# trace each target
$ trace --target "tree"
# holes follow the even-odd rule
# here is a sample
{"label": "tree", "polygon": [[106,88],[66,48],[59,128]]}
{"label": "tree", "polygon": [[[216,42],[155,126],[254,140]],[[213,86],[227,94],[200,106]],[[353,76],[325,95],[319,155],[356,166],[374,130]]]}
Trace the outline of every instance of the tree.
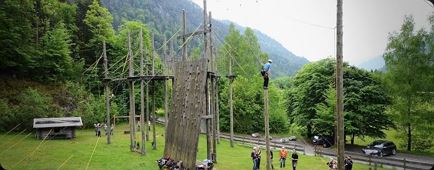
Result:
{"label": "tree", "polygon": [[34,13],[33,5],[32,1],[24,1],[7,0],[0,2],[0,44],[1,48],[0,53],[0,70],[16,73],[25,73],[31,69],[27,65],[33,61],[32,57],[35,52],[32,39],[33,38],[32,23],[33,18],[31,14]]}
{"label": "tree", "polygon": [[[414,131],[418,131],[422,124],[417,123],[421,120],[421,113],[427,111],[427,108],[423,106],[427,99],[423,92],[432,91],[434,82],[433,75],[433,55],[432,50],[433,46],[432,39],[433,39],[432,32],[429,34],[422,30],[415,32],[413,17],[406,17],[399,33],[394,33],[390,35],[386,51],[384,57],[387,69],[386,75],[386,79],[393,94],[393,104],[391,108],[391,112],[396,115],[397,121],[399,125],[405,134],[406,144],[408,151],[412,150]],[[434,27],[434,23],[431,16],[431,23]]]}
{"label": "tree", "polygon": [[[228,74],[228,70],[229,60],[232,60],[233,66],[233,74],[238,75],[232,84],[234,91],[233,97],[234,113],[234,131],[241,133],[264,132],[263,105],[262,79],[259,72],[261,68],[259,67],[258,58],[265,60],[266,55],[260,50],[257,38],[254,34],[253,30],[247,28],[243,36],[232,24],[229,30],[229,34],[225,37],[225,41],[219,49],[219,55],[218,59],[219,69],[223,75]],[[284,102],[282,99],[282,90],[278,89],[273,85],[270,85],[269,91],[270,111],[270,132],[286,132],[288,129],[287,122],[287,118],[284,111]],[[228,85],[226,81],[220,85],[220,93],[221,121],[220,125],[222,130],[229,131],[229,107],[226,102],[228,101]]]}
{"label": "tree", "polygon": [[293,80],[293,90],[290,89],[289,97],[288,106],[288,116],[291,122],[304,126],[306,135],[309,137],[313,136],[312,127],[312,120],[316,118],[316,111],[315,106],[320,103],[324,103],[327,98],[325,92],[334,81],[333,77],[335,61],[330,59],[323,60],[305,65],[302,69],[298,71]]}
{"label": "tree", "polygon": [[233,74],[253,79],[254,75],[259,75],[259,72],[262,67],[262,63],[268,58],[267,54],[262,52],[259,45],[258,41],[252,29],[248,28],[247,27],[243,35],[237,30],[232,23],[229,28],[229,33],[224,39],[224,43],[219,50],[221,57],[218,62],[219,68],[223,74],[227,74],[228,72],[229,59],[232,59],[232,66]]}
{"label": "tree", "polygon": [[102,46],[103,40],[110,44],[114,39],[114,31],[112,25],[113,19],[109,11],[105,8],[101,6],[97,0],[93,0],[92,4],[90,5],[85,17],[84,22],[89,29],[91,36],[90,36],[86,46],[87,50],[92,51],[87,54],[91,56],[82,56],[86,58],[86,64],[89,64],[96,60],[99,56],[100,52],[102,52]]}
{"label": "tree", "polygon": [[70,47],[71,41],[70,36],[63,23],[59,23],[54,29],[47,32],[42,38],[42,45],[41,54],[37,60],[38,61],[36,66],[34,66],[40,73],[53,80],[60,79],[67,79],[73,75],[74,71],[73,60],[71,56],[71,52]]}
{"label": "tree", "polygon": [[[314,63],[309,64],[302,68],[296,75],[293,81],[293,85],[289,90],[287,100],[287,109],[291,122],[300,125],[305,126],[307,136],[318,134],[335,136],[335,101],[336,97],[334,89],[334,69],[335,61],[330,59],[325,59]],[[381,137],[385,137],[384,130],[394,126],[394,125],[389,115],[384,112],[390,100],[381,82],[370,73],[366,71],[344,64],[344,86],[345,96],[344,100],[345,134],[351,135],[351,142],[354,143],[354,137],[358,136],[363,138],[364,136]]]}

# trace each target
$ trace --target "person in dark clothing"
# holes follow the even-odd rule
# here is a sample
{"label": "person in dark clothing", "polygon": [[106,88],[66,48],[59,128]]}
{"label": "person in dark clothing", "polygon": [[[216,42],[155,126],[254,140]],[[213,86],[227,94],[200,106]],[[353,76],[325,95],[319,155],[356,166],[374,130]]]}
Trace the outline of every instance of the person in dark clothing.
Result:
{"label": "person in dark clothing", "polygon": [[292,164],[293,170],[296,170],[296,168],[298,160],[298,155],[296,151],[294,149],[292,156]]}
{"label": "person in dark clothing", "polygon": [[261,155],[261,151],[259,146],[256,146],[256,150],[257,162],[257,169],[259,170],[260,168]]}
{"label": "person in dark clothing", "polygon": [[345,160],[344,159],[345,166],[345,170],[352,170],[353,162],[351,158],[351,156],[347,156]]}
{"label": "person in dark clothing", "polygon": [[258,170],[259,168],[257,166],[257,160],[256,147],[253,147],[253,149],[251,153],[251,157],[253,162],[253,170]]}
{"label": "person in dark clothing", "polygon": [[262,75],[264,79],[264,85],[263,83],[264,89],[268,89],[268,85],[271,68],[271,65],[272,61],[270,58],[266,64],[265,63],[261,72]]}
{"label": "person in dark clothing", "polygon": [[101,126],[102,126],[99,122],[97,125],[97,136],[100,137],[101,137]]}
{"label": "person in dark clothing", "polygon": [[274,169],[273,162],[273,149],[270,149],[270,154],[271,164],[271,168]]}

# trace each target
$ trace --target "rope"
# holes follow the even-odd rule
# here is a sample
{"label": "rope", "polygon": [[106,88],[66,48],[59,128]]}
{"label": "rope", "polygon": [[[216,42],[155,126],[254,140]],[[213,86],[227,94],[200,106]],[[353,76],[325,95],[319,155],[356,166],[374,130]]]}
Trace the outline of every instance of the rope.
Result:
{"label": "rope", "polygon": [[[230,54],[227,56],[231,57],[241,70],[241,72],[242,70],[244,74],[248,75],[246,71],[245,71],[243,66],[240,65],[236,59],[230,52],[230,51],[223,47],[223,48],[226,52],[224,55]],[[221,42],[223,45],[223,41],[222,43],[221,40],[217,38],[217,40]],[[235,50],[234,52],[238,55],[239,55]],[[233,51],[232,49],[231,51]]]}
{"label": "rope", "polygon": [[0,146],[4,147],[2,146],[5,145],[14,140],[14,139],[25,131],[27,130],[25,129],[24,129],[19,133],[17,134],[13,137],[7,142],[4,142],[6,143]]}
{"label": "rope", "polygon": [[8,150],[12,148],[18,144],[20,143],[31,134],[31,132],[29,133],[24,137],[22,138],[17,142],[8,148],[4,150],[1,152],[0,151],[0,155],[7,151]]}
{"label": "rope", "polygon": [[6,135],[13,131],[14,130],[20,125],[23,123],[20,123],[14,127],[5,134],[3,135]]}
{"label": "rope", "polygon": [[37,150],[39,149],[46,139],[50,134],[51,133],[53,129],[50,129],[49,133],[44,137],[43,141],[41,141],[39,145],[30,153],[32,154],[29,154],[14,165],[13,167],[15,167],[23,161],[29,157],[33,156],[33,155],[36,151]]}
{"label": "rope", "polygon": [[167,45],[167,43],[181,31],[181,28],[179,28],[172,36],[161,45],[161,47],[160,47],[155,51],[158,51],[162,48]]}
{"label": "rope", "polygon": [[[93,71],[96,67],[100,60],[103,56],[102,52],[100,56],[93,64],[91,64],[82,74],[86,73],[88,71]],[[90,68],[93,66],[93,67],[91,70]]]}
{"label": "rope", "polygon": [[[238,56],[239,54],[236,50],[232,50],[235,48],[234,47],[225,41],[220,39],[220,37],[216,34],[218,33],[212,32],[214,33],[214,37],[222,44],[225,44],[229,46],[230,50],[234,51]],[[262,65],[263,64],[257,54],[255,55],[257,62],[260,64],[258,65]],[[248,41],[249,45],[253,45],[252,44],[249,40],[249,43]],[[221,33],[220,30],[219,33]],[[221,35],[223,35],[222,33]]]}
{"label": "rope", "polygon": [[[192,34],[188,37],[187,37],[186,41],[179,47],[178,51],[181,50],[182,47],[186,45],[186,44],[193,36],[193,34]],[[201,24],[195,29],[196,30],[192,32],[195,32],[203,25]]]}
{"label": "rope", "polygon": [[65,162],[67,162],[74,156],[72,155],[64,161],[57,169],[58,170],[64,165],[67,163]]}
{"label": "rope", "polygon": [[94,148],[90,158],[87,164],[86,169],[87,170],[91,161],[94,154],[100,138],[99,136],[97,140]]}

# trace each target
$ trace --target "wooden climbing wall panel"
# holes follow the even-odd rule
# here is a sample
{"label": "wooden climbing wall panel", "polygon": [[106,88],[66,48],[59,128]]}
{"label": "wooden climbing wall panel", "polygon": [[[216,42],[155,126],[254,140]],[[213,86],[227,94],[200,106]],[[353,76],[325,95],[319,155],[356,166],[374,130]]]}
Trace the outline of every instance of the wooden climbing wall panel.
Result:
{"label": "wooden climbing wall panel", "polygon": [[174,77],[174,85],[172,105],[173,106],[172,111],[169,115],[169,121],[166,138],[164,156],[165,156],[177,161],[181,160],[186,168],[191,169],[195,169],[195,166],[200,127],[201,116],[206,116],[206,92],[207,70],[207,59],[199,59],[199,60],[188,62],[179,62],[175,64]]}

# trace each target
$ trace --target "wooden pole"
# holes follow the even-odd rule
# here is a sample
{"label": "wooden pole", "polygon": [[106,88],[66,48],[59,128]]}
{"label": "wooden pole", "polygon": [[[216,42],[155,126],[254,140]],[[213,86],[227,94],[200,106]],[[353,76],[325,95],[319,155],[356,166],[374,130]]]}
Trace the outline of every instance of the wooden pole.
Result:
{"label": "wooden pole", "polygon": [[234,136],[233,123],[234,123],[233,116],[233,106],[232,95],[233,91],[232,86],[233,79],[232,70],[232,60],[230,57],[229,62],[229,96],[230,114],[230,146],[233,147],[234,147],[233,140],[234,140]]}
{"label": "wooden pole", "polygon": [[209,52],[210,60],[211,64],[210,65],[211,69],[212,70],[210,71],[215,73],[214,64],[213,50],[212,37],[212,15],[210,11],[208,17],[209,30],[208,28],[209,33],[208,31],[209,43]]}
{"label": "wooden pole", "polygon": [[337,59],[336,68],[336,93],[337,99],[336,103],[337,117],[337,142],[338,146],[337,151],[338,166],[338,170],[344,170],[344,165],[345,165],[344,161],[345,145],[344,140],[345,136],[344,135],[344,122],[343,113],[344,109],[343,102],[343,49],[343,32],[342,27],[343,9],[342,11],[343,4],[343,0],[337,0],[337,48],[336,61]]}
{"label": "wooden pole", "polygon": [[[206,125],[206,130],[207,148],[207,159],[212,160],[211,156],[212,150],[211,146],[212,148],[211,133],[211,120],[209,117],[205,119]],[[209,89],[210,83],[210,77],[207,77],[206,82],[206,91],[205,89],[206,95],[206,115],[209,116],[211,111],[210,104],[210,87]]]}
{"label": "wooden pole", "polygon": [[217,133],[216,131],[217,135],[216,133],[217,137],[217,143],[220,144],[220,134],[219,119],[219,96],[218,91],[219,87],[218,85],[218,81],[216,81],[216,87],[217,91],[215,95],[216,95],[216,127],[217,131],[216,129]]}
{"label": "wooden pole", "polygon": [[110,144],[111,142],[110,138],[111,134],[111,130],[110,115],[110,89],[108,79],[108,64],[106,52],[106,44],[104,40],[103,42],[103,47],[104,65],[104,76],[106,80],[105,85],[105,89],[106,107],[106,113],[107,118],[106,122],[107,126],[106,132],[108,132],[107,135],[107,144]]}
{"label": "wooden pole", "polygon": [[[140,83],[141,90],[140,88],[141,100],[140,124],[141,138],[141,153],[142,155],[146,154],[145,145],[145,137],[146,139],[144,128],[145,130],[145,116],[144,109],[145,111],[144,104],[144,81],[145,80],[141,79]],[[143,40],[143,31],[141,28],[140,33],[140,56],[141,54],[140,61],[140,76],[144,76],[144,59]]]}
{"label": "wooden pole", "polygon": [[[156,112],[155,104],[156,96],[156,92],[155,81],[151,80],[152,82],[152,88],[154,88],[153,92],[152,93],[152,113],[152,122],[153,140],[153,150],[156,150],[156,135],[155,122],[156,116],[155,112]],[[152,70],[152,76],[155,76],[155,50],[154,35],[152,35]]]}
{"label": "wooden pole", "polygon": [[208,29],[206,28],[208,28],[207,19],[207,7],[206,0],[203,0],[204,9],[203,12],[203,27],[204,35],[203,33],[204,43],[204,52],[203,56],[204,58],[208,58],[208,53],[207,55],[208,50],[208,46],[207,33]]}
{"label": "wooden pole", "polygon": [[[134,151],[135,147],[135,106],[134,87],[134,81],[130,81],[129,83],[130,87],[129,91],[130,99],[130,120],[129,118],[130,126],[130,147],[131,151]],[[131,39],[130,32],[128,32],[128,49],[129,67],[129,77],[133,77],[134,75],[133,61],[133,57],[131,49]]]}
{"label": "wooden pole", "polygon": [[168,120],[169,114],[168,98],[168,91],[167,93],[168,87],[168,83],[167,81],[169,80],[164,80],[164,96],[165,96],[164,100],[165,116],[165,127],[166,131],[165,136],[167,136],[167,130],[169,122],[169,118]]}
{"label": "wooden pole", "polygon": [[186,36],[185,38],[186,34],[186,13],[184,9],[182,11],[182,28],[183,32],[182,39],[182,61],[185,61],[187,57],[187,51]]}
{"label": "wooden pole", "polygon": [[266,155],[266,160],[267,160],[266,164],[266,168],[267,170],[271,170],[271,165],[270,148],[269,130],[269,108],[268,93],[268,89],[264,89],[264,117],[265,131]]}
{"label": "wooden pole", "polygon": [[213,162],[217,162],[217,153],[216,142],[217,138],[216,137],[217,133],[217,129],[216,124],[217,126],[216,107],[216,95],[217,91],[216,86],[216,73],[213,66],[214,66],[214,62],[213,58],[214,58],[213,54],[212,35],[211,33],[212,29],[212,23],[211,25],[212,17],[211,13],[210,11],[208,17],[209,29],[208,37],[209,39],[209,50],[210,62],[211,70],[214,74],[211,80],[211,109],[212,121],[211,125],[212,129],[212,155],[211,157]]}
{"label": "wooden pole", "polygon": [[[146,116],[145,121],[146,119],[145,126],[145,135],[146,141],[149,141],[149,133],[150,128],[149,124],[150,120],[149,107],[149,83],[146,83],[145,86],[146,87],[145,92],[146,98],[145,96],[146,110]],[[145,54],[146,71],[146,75],[149,75],[149,70],[150,72],[149,65],[149,55],[148,50],[145,45],[145,50],[146,50]]]}

